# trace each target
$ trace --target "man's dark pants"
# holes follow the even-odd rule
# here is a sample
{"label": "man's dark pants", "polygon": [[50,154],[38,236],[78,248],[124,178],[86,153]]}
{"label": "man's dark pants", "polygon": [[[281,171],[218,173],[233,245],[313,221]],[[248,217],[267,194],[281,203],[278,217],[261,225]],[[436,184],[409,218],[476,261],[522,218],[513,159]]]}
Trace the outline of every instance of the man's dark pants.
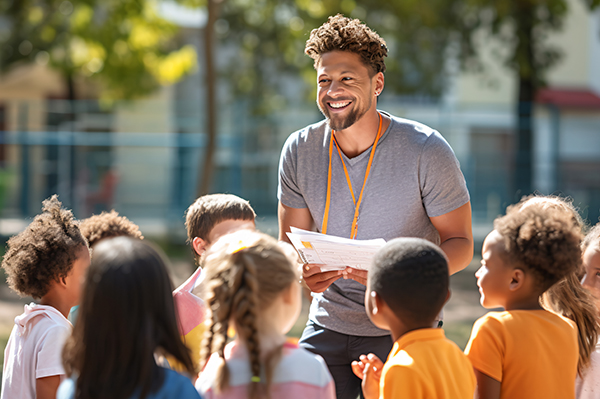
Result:
{"label": "man's dark pants", "polygon": [[343,334],[326,329],[309,321],[299,341],[300,346],[323,357],[335,382],[337,399],[355,399],[359,396],[363,398],[361,387],[361,379],[355,376],[351,368],[351,362],[358,359],[361,354],[375,353],[384,363],[393,345],[392,336],[370,337],[355,336]]}

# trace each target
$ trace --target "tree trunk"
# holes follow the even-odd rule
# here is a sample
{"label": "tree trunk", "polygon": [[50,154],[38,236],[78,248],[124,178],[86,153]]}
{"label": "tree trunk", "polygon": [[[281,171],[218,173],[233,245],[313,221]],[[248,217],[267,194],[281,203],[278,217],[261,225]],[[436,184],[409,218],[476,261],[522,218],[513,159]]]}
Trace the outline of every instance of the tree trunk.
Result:
{"label": "tree trunk", "polygon": [[217,79],[214,62],[214,24],[217,19],[219,10],[218,0],[207,0],[207,13],[208,15],[204,35],[205,82],[206,96],[206,132],[208,136],[208,140],[205,149],[204,163],[201,170],[198,175],[202,177],[197,186],[198,187],[197,196],[205,195],[210,192],[214,167],[214,154],[216,149],[217,129],[217,107],[216,84]]}
{"label": "tree trunk", "polygon": [[514,188],[517,199],[532,192],[533,161],[533,132],[534,126],[533,115],[535,95],[537,87],[537,76],[538,72],[534,52],[534,38],[533,33],[535,8],[528,4],[520,4],[521,9],[516,20],[516,25],[518,41],[515,60],[517,64],[519,81],[518,85],[516,154],[514,177]]}

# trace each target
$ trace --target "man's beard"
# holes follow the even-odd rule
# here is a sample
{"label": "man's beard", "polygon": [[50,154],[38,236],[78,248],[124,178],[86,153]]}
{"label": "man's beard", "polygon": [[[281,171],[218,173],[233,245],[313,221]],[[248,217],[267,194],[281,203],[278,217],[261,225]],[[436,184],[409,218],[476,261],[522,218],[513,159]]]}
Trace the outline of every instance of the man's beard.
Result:
{"label": "man's beard", "polygon": [[326,118],[327,122],[332,130],[337,131],[341,131],[350,127],[366,114],[368,107],[363,110],[354,107],[354,100],[352,103],[353,109],[345,117],[341,117],[336,115],[335,114],[333,119],[329,109],[327,106],[327,101],[323,101],[325,105],[323,108],[318,100],[317,102],[318,107],[322,113]]}

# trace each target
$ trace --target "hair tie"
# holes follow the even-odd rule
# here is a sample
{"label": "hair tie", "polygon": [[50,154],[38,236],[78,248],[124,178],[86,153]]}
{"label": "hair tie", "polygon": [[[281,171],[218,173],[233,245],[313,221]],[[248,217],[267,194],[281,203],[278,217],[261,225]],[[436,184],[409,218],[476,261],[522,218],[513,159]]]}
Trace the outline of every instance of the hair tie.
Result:
{"label": "hair tie", "polygon": [[234,248],[236,248],[232,251],[232,255],[233,254],[237,253],[247,248],[247,245],[244,244],[242,240],[240,240]]}
{"label": "hair tie", "polygon": [[251,381],[252,382],[259,383],[261,382],[261,378],[258,376],[252,376]]}

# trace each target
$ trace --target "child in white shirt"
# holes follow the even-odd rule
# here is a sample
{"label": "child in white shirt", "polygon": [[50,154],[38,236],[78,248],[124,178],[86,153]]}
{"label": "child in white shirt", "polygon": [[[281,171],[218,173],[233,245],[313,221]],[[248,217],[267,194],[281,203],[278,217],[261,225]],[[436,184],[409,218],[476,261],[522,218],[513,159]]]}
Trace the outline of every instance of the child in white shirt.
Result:
{"label": "child in white shirt", "polygon": [[36,399],[55,398],[57,389],[65,373],[62,363],[62,349],[66,338],[70,335],[72,327],[67,318],[70,308],[78,304],[81,290],[81,285],[90,262],[90,253],[88,245],[70,211],[61,208],[61,204],[55,196],[43,202],[43,210],[23,232],[9,239],[7,252],[2,262],[10,288],[23,296],[32,296],[40,301],[26,306],[23,314],[15,318],[15,324],[6,347],[3,369],[1,399],[21,398],[26,399]]}

